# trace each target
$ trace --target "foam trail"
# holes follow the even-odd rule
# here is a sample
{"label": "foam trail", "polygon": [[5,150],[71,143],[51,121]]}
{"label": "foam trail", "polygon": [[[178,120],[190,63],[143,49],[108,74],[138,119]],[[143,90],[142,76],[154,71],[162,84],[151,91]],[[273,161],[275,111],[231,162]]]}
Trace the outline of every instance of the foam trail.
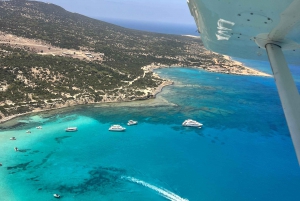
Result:
{"label": "foam trail", "polygon": [[149,188],[157,192],[162,196],[165,198],[170,200],[171,201],[188,201],[188,199],[182,198],[174,193],[168,190],[161,188],[157,187],[153,185],[138,179],[134,178],[135,177],[130,177],[122,176],[122,179],[125,179],[131,182],[136,183]]}

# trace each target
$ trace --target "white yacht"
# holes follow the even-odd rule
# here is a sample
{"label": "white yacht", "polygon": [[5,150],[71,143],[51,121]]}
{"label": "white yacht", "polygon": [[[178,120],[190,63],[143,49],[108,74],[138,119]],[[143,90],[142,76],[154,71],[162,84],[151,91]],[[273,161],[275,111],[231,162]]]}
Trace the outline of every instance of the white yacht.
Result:
{"label": "white yacht", "polygon": [[109,129],[109,131],[124,131],[127,129],[119,125],[112,125]]}
{"label": "white yacht", "polygon": [[184,126],[195,127],[197,127],[202,128],[200,127],[204,125],[194,120],[190,119],[187,120],[186,120],[181,124]]}
{"label": "white yacht", "polygon": [[69,127],[64,130],[67,132],[76,132],[77,131],[77,127]]}
{"label": "white yacht", "polygon": [[128,126],[133,125],[139,124],[138,123],[138,121],[129,120],[127,124]]}

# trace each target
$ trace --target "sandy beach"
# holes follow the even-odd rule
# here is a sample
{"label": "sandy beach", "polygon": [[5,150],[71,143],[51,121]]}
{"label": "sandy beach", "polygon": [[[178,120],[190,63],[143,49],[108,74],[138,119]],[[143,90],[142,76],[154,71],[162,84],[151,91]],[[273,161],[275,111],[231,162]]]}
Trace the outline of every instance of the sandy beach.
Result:
{"label": "sandy beach", "polygon": [[202,69],[211,72],[218,73],[231,74],[247,76],[257,76],[268,77],[272,77],[272,75],[268,74],[244,65],[243,63],[233,60],[231,57],[224,55],[224,58],[229,61],[231,62],[226,65],[221,66],[223,67],[217,66],[211,66],[207,67],[203,66],[192,66],[184,67],[181,65],[174,65],[170,66],[162,64],[158,65],[152,64],[141,68],[145,71],[149,71],[153,72],[153,70],[163,68],[190,68]]}

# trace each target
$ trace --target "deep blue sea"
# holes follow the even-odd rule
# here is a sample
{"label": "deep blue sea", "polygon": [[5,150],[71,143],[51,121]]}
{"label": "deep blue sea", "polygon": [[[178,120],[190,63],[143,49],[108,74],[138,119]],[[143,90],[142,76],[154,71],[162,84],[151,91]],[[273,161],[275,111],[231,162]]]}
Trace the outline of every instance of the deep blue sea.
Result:
{"label": "deep blue sea", "polygon": [[137,21],[117,19],[98,19],[104,21],[121,26],[127,28],[151,32],[162,33],[166,34],[185,35],[190,35],[199,36],[196,25],[194,24],[179,24],[175,23],[159,22],[138,21]]}
{"label": "deep blue sea", "polygon": [[[18,124],[0,130],[0,161],[3,165],[0,169],[0,201],[9,201],[54,200],[52,194],[57,193],[63,196],[61,200],[69,201],[80,200],[97,201],[101,200],[110,201],[129,200],[133,201],[152,200],[228,201],[263,201],[267,200],[278,201],[299,201],[300,193],[300,171],[273,78],[229,75],[206,72],[202,70],[186,68],[169,68],[155,71],[162,77],[174,80],[174,85],[165,87],[155,100],[134,103],[81,106],[56,111],[33,114],[15,119],[5,125],[16,123]],[[180,126],[188,117],[204,124],[201,129]],[[113,124],[120,124],[128,129],[124,132],[111,132],[107,129]],[[79,131],[70,133],[63,130],[69,126],[77,126]],[[138,125],[126,126],[128,119],[138,120]],[[17,137],[15,141],[9,140],[12,136]],[[18,147],[20,151],[15,153],[14,147]],[[40,124],[43,129],[36,129]],[[29,135],[25,130],[32,130]]]}

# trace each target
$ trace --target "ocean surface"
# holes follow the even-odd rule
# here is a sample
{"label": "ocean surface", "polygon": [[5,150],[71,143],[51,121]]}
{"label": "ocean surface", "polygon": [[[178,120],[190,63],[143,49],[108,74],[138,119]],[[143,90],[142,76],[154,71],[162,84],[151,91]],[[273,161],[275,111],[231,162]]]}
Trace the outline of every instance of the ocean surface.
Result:
{"label": "ocean surface", "polygon": [[[95,201],[118,201],[163,200],[179,201],[183,200],[198,201],[251,201],[255,200],[262,201],[268,200],[277,201],[300,201],[300,171],[273,78],[231,75],[206,72],[202,70],[186,68],[165,68],[156,71],[160,76],[174,81],[174,85],[165,87],[155,100],[118,104],[109,104],[82,106],[23,116],[1,125],[0,136],[0,201],[11,201],[54,200],[53,194],[57,193],[62,196],[61,200],[70,201],[80,200]],[[190,118],[205,124],[202,128],[181,127],[182,122]],[[113,124],[119,124],[127,128],[125,132],[111,132],[107,129]],[[78,132],[64,132],[68,126],[78,126]],[[129,119],[137,120],[139,125],[129,126],[125,125]],[[15,152],[14,147],[18,147],[19,151]],[[10,140],[14,136],[18,140]],[[35,128],[42,125],[42,129]],[[25,131],[31,130],[30,134]]]}
{"label": "ocean surface", "polygon": [[197,26],[194,24],[178,24],[174,23],[158,22],[138,21],[134,21],[118,19],[98,19],[107,22],[127,28],[132,29],[146,31],[151,32],[168,34],[183,35],[190,35],[199,36],[199,34],[197,30]]}

